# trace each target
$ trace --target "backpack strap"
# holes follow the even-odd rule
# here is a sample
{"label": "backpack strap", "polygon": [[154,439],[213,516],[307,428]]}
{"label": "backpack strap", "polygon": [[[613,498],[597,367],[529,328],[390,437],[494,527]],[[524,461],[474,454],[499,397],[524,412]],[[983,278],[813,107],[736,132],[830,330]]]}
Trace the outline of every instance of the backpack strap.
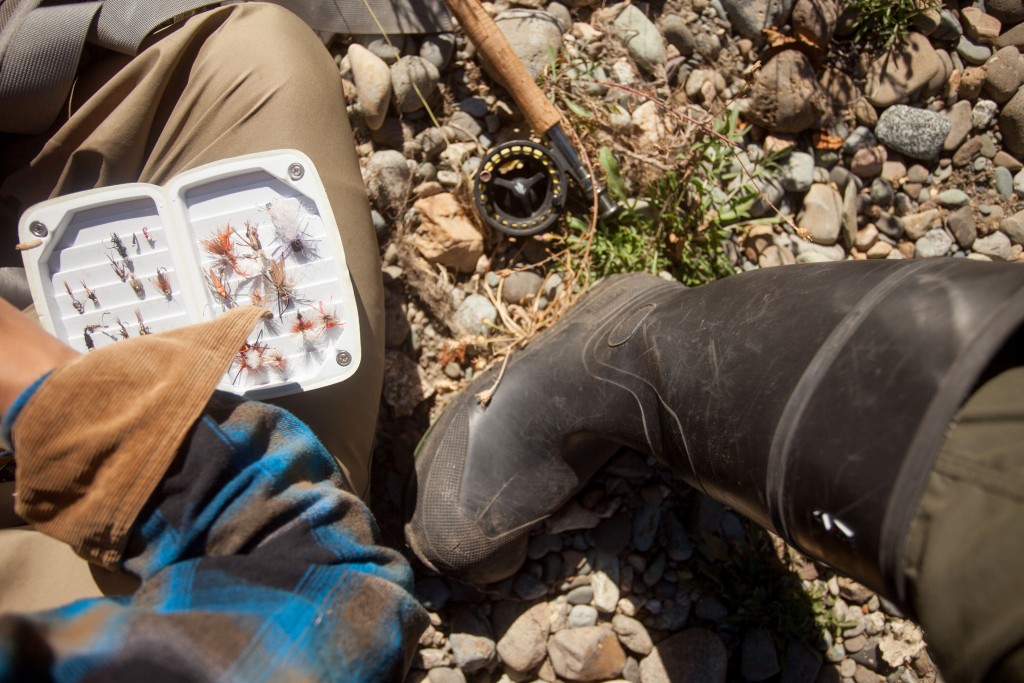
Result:
{"label": "backpack strap", "polygon": [[40,133],[47,129],[57,116],[70,91],[89,28],[102,3],[98,1],[32,8],[26,14],[24,5],[39,2],[19,3],[8,25],[4,27],[2,43],[7,43],[0,64],[0,130],[17,133]]}

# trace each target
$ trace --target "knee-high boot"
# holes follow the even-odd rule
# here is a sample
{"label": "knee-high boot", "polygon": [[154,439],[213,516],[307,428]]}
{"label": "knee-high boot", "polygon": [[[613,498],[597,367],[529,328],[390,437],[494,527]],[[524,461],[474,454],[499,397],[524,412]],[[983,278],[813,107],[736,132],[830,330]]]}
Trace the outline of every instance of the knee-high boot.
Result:
{"label": "knee-high boot", "polygon": [[525,551],[525,534],[564,503],[622,443],[655,455],[686,481],[773,531],[804,551],[904,604],[907,593],[902,568],[906,532],[954,413],[1024,320],[1024,269],[1014,265],[947,259],[804,265],[756,271],[694,289],[642,275],[615,277],[597,286],[569,314],[510,362],[491,402],[483,407],[473,395],[494,382],[495,370],[478,377],[446,411],[423,440],[417,454],[414,508],[405,533],[416,554],[431,567],[479,581],[495,580],[516,571]]}

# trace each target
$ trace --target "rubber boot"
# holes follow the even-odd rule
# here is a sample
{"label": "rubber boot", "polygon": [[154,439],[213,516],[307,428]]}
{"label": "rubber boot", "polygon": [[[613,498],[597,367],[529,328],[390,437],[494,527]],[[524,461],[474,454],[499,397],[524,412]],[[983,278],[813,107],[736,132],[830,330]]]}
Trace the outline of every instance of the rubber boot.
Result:
{"label": "rubber boot", "polygon": [[494,384],[497,368],[481,375],[451,404],[419,444],[406,539],[420,559],[434,569],[483,583],[514,574],[525,554],[526,533],[565,503],[622,444],[656,456],[687,482],[781,536],[789,543],[906,606],[902,559],[907,529],[951,419],[994,357],[1024,320],[1024,269],[1014,265],[943,259],[795,265],[738,275],[695,289],[643,275],[614,277],[595,287],[568,315],[511,360],[489,405],[481,405],[474,394]]}

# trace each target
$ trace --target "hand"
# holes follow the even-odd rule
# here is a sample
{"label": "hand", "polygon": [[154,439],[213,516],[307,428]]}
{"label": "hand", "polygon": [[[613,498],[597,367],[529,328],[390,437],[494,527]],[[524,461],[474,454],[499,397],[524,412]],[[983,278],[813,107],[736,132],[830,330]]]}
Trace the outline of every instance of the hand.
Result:
{"label": "hand", "polygon": [[48,333],[34,321],[6,301],[0,298],[0,370],[0,414],[5,413],[21,393],[43,374],[64,363],[77,357],[79,353]]}

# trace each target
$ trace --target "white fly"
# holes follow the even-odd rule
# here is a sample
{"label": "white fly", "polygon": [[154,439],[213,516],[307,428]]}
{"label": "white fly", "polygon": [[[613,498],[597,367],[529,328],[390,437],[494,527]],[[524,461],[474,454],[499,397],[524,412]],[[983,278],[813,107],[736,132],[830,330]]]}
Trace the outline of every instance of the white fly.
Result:
{"label": "white fly", "polygon": [[306,229],[313,217],[299,199],[294,197],[279,197],[267,203],[265,208],[273,225],[276,239],[287,248],[296,253],[301,253],[307,250],[316,252],[310,248],[311,239]]}

